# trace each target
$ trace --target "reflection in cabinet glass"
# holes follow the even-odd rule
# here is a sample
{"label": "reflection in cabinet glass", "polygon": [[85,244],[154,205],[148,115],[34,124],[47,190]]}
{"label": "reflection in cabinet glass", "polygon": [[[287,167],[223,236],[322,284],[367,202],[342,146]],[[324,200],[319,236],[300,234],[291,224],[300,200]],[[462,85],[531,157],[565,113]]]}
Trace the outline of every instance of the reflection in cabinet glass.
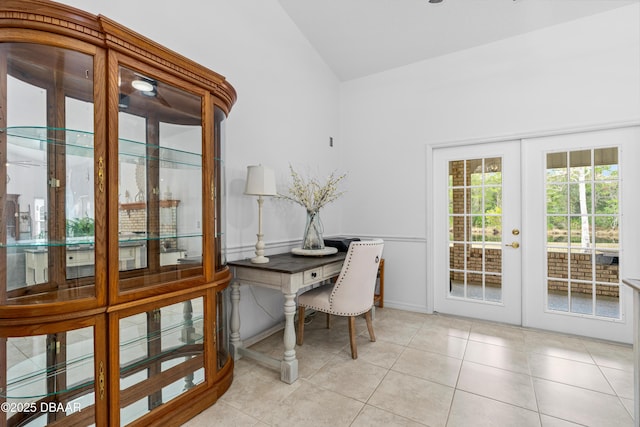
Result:
{"label": "reflection in cabinet glass", "polygon": [[222,202],[226,197],[224,191],[226,187],[224,157],[225,159],[225,114],[217,105],[214,109],[214,155],[215,163],[214,170],[216,175],[214,180],[215,216],[214,220],[215,228],[215,262],[217,267],[221,269],[226,265],[226,252],[225,254],[226,242],[225,228],[226,220],[226,204]]}
{"label": "reflection in cabinet glass", "polygon": [[[202,98],[161,80],[135,71],[127,67],[119,66],[119,138],[118,142],[119,192],[121,203],[119,213],[119,242],[145,242],[145,255],[143,265],[124,269],[120,283],[124,291],[165,281],[171,271],[179,271],[175,279],[202,274],[203,235],[202,220],[202,186],[203,174],[202,147],[203,139],[201,110]],[[174,193],[180,201],[173,206]]]}
{"label": "reflection in cabinet glass", "polygon": [[[85,425],[95,420],[96,408],[96,389],[105,391],[96,382],[94,349],[98,347],[94,339],[96,327],[105,328],[99,319],[97,324],[91,324],[94,320],[84,318],[77,323],[90,325],[71,330],[71,322],[63,322],[46,326],[47,332],[43,334],[20,337],[6,336],[7,328],[0,329],[7,356],[6,376],[5,383],[0,396],[7,410],[3,414],[7,419],[8,423],[0,422],[1,425],[41,426],[60,421],[73,425]],[[100,364],[99,382],[104,380],[104,364]]]}
{"label": "reflection in cabinet glass", "polygon": [[[16,194],[24,214],[19,213],[18,232],[7,235],[3,242],[9,277],[5,291],[0,294],[5,303],[29,303],[54,291],[64,298],[83,298],[95,295],[93,273],[83,275],[84,279],[66,268],[64,261],[72,256],[78,245],[91,245],[95,237],[93,225],[95,216],[94,179],[93,96],[93,59],[91,55],[64,48],[28,43],[1,43],[0,56],[6,60],[6,117],[4,121],[7,125],[2,134],[6,148],[6,159],[1,162],[6,169],[7,181],[5,194]],[[46,221],[34,228],[34,219],[30,213],[35,206],[36,200],[44,201]],[[28,268],[25,262],[34,259],[40,261],[39,272]],[[69,114],[55,114],[62,110]]]}
{"label": "reflection in cabinet glass", "polygon": [[213,403],[230,387],[234,365],[228,351],[226,293],[231,277],[224,254],[224,125],[237,94],[222,76],[102,16],[96,16],[49,0],[3,0],[0,4],[0,174],[7,177],[0,189],[0,204],[4,209],[0,231],[0,404],[9,409],[0,413],[0,427],[54,425],[93,426],[122,425],[180,425]]}
{"label": "reflection in cabinet glass", "polygon": [[[122,318],[119,322],[120,344],[120,371],[121,423],[128,423],[155,408],[171,400],[204,382],[204,310],[202,297],[167,306],[155,308],[149,311]],[[160,374],[165,374],[165,380],[160,379]]]}

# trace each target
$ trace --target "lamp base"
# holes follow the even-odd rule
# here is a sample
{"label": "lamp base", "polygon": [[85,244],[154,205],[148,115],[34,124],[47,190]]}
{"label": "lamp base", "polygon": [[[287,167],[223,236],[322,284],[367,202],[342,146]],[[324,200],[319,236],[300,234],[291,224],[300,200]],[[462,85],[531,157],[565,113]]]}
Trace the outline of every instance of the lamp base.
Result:
{"label": "lamp base", "polygon": [[260,264],[267,263],[269,262],[269,258],[261,255],[253,258],[251,260],[252,263]]}

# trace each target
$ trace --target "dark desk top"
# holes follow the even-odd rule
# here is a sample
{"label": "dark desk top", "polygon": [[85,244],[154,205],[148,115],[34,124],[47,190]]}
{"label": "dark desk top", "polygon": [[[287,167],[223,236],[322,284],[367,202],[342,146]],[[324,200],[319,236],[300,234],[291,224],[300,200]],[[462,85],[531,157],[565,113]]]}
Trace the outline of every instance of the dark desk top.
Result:
{"label": "dark desk top", "polygon": [[335,262],[344,260],[346,256],[346,252],[339,252],[335,254],[324,256],[304,256],[294,255],[290,253],[286,253],[268,256],[270,262],[262,264],[254,264],[248,259],[226,262],[231,267],[246,267],[269,271],[280,272],[292,274],[319,267]]}

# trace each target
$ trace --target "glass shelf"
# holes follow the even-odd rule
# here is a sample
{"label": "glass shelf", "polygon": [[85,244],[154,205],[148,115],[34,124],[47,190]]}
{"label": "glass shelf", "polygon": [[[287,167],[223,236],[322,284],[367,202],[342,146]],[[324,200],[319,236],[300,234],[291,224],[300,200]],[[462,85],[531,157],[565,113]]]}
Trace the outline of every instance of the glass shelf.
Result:
{"label": "glass shelf", "polygon": [[169,239],[192,238],[202,238],[204,234],[200,233],[179,233],[177,234],[165,234],[152,236],[148,235],[147,236],[143,235],[133,235],[130,237],[119,237],[119,243],[134,243],[152,241]]}
{"label": "glass shelf", "polygon": [[87,239],[77,240],[71,240],[71,239],[64,241],[57,241],[41,239],[25,240],[21,240],[5,244],[0,244],[0,248],[12,248],[33,249],[37,250],[40,249],[44,250],[49,247],[65,247],[73,249],[75,248],[82,249],[93,249],[95,244],[95,239],[91,237]]}
{"label": "glass shelf", "polygon": [[[66,147],[68,155],[75,155],[85,157],[93,157],[94,135],[89,132],[59,128],[21,126],[17,127],[1,128],[0,132],[6,132],[9,144],[23,148],[41,151],[45,151],[48,145],[57,145]],[[138,142],[126,139],[119,139],[119,147],[120,161],[127,163],[137,164],[141,159],[161,162],[161,167],[170,168],[202,168],[202,155],[197,153]],[[64,133],[66,139],[57,139],[48,135],[57,132]],[[28,166],[41,167],[42,165],[25,163],[20,166]],[[156,155],[149,155],[149,151],[158,150]]]}
{"label": "glass shelf", "polygon": [[[127,163],[138,164],[140,160],[151,161],[159,161],[162,168],[178,168],[182,169],[189,168],[202,168],[202,155],[197,153],[174,149],[156,145],[142,143],[125,139],[119,139],[119,161]],[[157,149],[157,155],[149,154],[149,153]]]}
{"label": "glass shelf", "polygon": [[42,382],[68,371],[77,370],[88,370],[93,371],[93,366],[94,360],[92,355],[88,355],[80,358],[70,360],[65,363],[50,366],[45,369],[40,369],[19,377],[13,378],[7,384],[7,394],[0,393],[0,398],[13,399],[37,399],[67,393],[71,391],[93,387],[94,381],[90,379],[71,385],[62,390],[57,390],[54,392],[34,392],[34,390],[43,390],[39,386]]}
{"label": "glass shelf", "polygon": [[[205,348],[205,299],[201,296],[119,319],[120,389],[121,396],[128,396],[135,392],[136,398],[126,399],[129,404],[121,409],[121,423],[126,424],[131,419],[142,416],[155,406],[166,403],[206,381],[204,360]],[[174,378],[164,383],[158,380],[162,374]]]}
{"label": "glass shelf", "polygon": [[[95,240],[93,238],[80,241],[68,240],[63,242],[59,241],[49,241],[42,239],[17,241],[6,244],[0,244],[0,248],[15,248],[39,250],[45,250],[50,247],[65,247],[68,249],[94,249],[95,244]],[[177,234],[164,234],[156,235],[132,234],[131,236],[123,237],[121,236],[118,240],[120,246],[125,246],[129,243],[134,244],[142,243],[152,241],[160,241],[168,239],[199,238],[203,237],[203,233],[179,233]]]}
{"label": "glass shelf", "polygon": [[[194,315],[192,320],[175,323],[154,333],[138,336],[129,340],[121,342],[121,352],[135,351],[142,345],[146,346],[147,343],[158,340],[161,341],[173,336],[181,336],[181,332],[187,328],[191,328],[195,325],[202,327],[204,320],[204,315]],[[151,361],[164,359],[169,355],[175,353],[179,353],[184,349],[195,344],[199,345],[203,345],[205,336],[201,333],[194,333],[189,335],[189,343],[182,339],[180,343],[174,343],[172,346],[165,348],[157,354],[135,360],[121,367],[122,374],[135,369],[140,366],[147,365]]]}
{"label": "glass shelf", "polygon": [[[24,127],[12,127],[0,129],[0,132],[6,132],[8,143],[23,148],[41,151],[46,150],[48,145],[58,145],[67,147],[67,154],[85,157],[93,157],[94,141],[93,133],[68,129],[41,127]],[[48,134],[58,132],[64,133],[65,140],[50,137]],[[42,166],[38,165],[21,164],[21,166]]]}
{"label": "glass shelf", "polygon": [[7,350],[20,354],[14,356],[9,363],[7,370],[6,392],[0,393],[0,397],[9,401],[34,401],[57,395],[82,395],[92,393],[94,386],[93,326],[54,334],[15,338],[11,337],[7,338]]}

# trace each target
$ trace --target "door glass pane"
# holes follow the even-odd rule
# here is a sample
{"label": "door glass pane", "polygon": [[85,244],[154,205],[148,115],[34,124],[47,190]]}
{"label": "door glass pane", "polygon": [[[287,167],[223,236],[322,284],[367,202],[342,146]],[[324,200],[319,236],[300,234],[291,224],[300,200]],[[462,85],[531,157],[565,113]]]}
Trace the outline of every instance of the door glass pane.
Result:
{"label": "door glass pane", "polygon": [[577,183],[569,183],[569,205],[570,213],[575,215],[588,214],[592,213],[592,184],[581,181]]}
{"label": "door glass pane", "polygon": [[477,300],[483,300],[484,298],[483,278],[481,273],[467,272],[466,277],[466,298]]}
{"label": "door glass pane", "polygon": [[558,153],[551,153],[547,154],[547,159],[546,180],[548,184],[556,182],[567,182],[567,172],[568,174],[567,166],[568,164],[567,159],[568,153],[564,152]]}
{"label": "door glass pane", "polygon": [[485,274],[485,300],[493,302],[502,302],[501,283],[502,279],[501,275],[495,274]]}
{"label": "door glass pane", "polygon": [[595,180],[617,180],[618,176],[618,149],[614,147],[610,148],[598,149],[594,150]]}
{"label": "door glass pane", "polygon": [[568,185],[563,183],[561,184],[547,184],[547,214],[559,214],[566,215],[568,210]]}
{"label": "door glass pane", "polygon": [[484,217],[480,215],[480,216],[470,216],[471,226],[471,235],[470,237],[471,241],[483,242],[484,233]]}
{"label": "door glass pane", "polygon": [[549,246],[562,246],[566,247],[568,243],[568,236],[569,232],[568,219],[566,215],[564,216],[547,216],[547,241]]}
{"label": "door glass pane", "polygon": [[470,214],[479,214],[483,213],[484,209],[483,204],[483,187],[478,187],[476,188],[472,188],[469,190],[470,208]]}
{"label": "door glass pane", "polygon": [[203,234],[202,227],[203,218],[202,157],[203,136],[201,111],[202,105],[201,97],[125,67],[120,67],[119,160],[119,269],[121,273],[120,288],[124,290],[153,285],[158,283],[202,275]]}
{"label": "door glass pane", "polygon": [[589,180],[593,178],[591,174],[592,167],[592,160],[591,158],[592,150],[582,150],[578,151],[572,151],[568,153],[569,157],[569,180],[573,182],[583,181]]}
{"label": "door glass pane", "polygon": [[95,251],[94,139],[93,56],[62,48],[26,43],[1,43],[0,54],[6,61],[6,73],[1,78],[6,79],[6,122],[8,127],[0,133],[2,175],[6,176],[6,186],[0,187],[5,201],[6,229],[1,232],[0,255],[6,260],[6,292],[0,292],[0,302],[7,304],[27,304],[93,297],[95,293],[94,279]]}
{"label": "door glass pane", "polygon": [[569,286],[567,281],[555,280],[548,280],[547,285],[547,306],[549,310],[564,312],[569,312]]}
{"label": "door glass pane", "polygon": [[593,301],[594,303],[593,294],[592,283],[581,282],[575,280],[571,280],[570,285],[571,290],[570,291],[571,297],[570,312],[585,315],[593,315]]}
{"label": "door glass pane", "polygon": [[482,185],[483,172],[482,163],[482,159],[475,159],[471,160],[468,160],[465,162],[466,166],[466,175],[465,185],[468,186],[478,185]]}
{"label": "door glass pane", "polygon": [[618,285],[614,285],[596,284],[596,303],[595,308],[596,312],[596,316],[615,318],[619,309],[618,306],[620,286]]}
{"label": "door glass pane", "polygon": [[502,301],[502,158],[488,158],[486,159],[458,160],[449,162],[449,211],[453,214],[449,216],[449,254],[450,280],[448,293],[450,297],[462,298],[495,303]]}
{"label": "door glass pane", "polygon": [[[618,148],[584,150],[547,154],[547,182],[546,186],[547,216],[547,310],[591,316],[620,319],[619,281],[619,199]],[[563,159],[568,159],[567,174],[558,172],[564,167]],[[566,202],[569,209],[563,208]]]}
{"label": "door glass pane", "polygon": [[[484,258],[485,260],[485,270],[489,273],[496,273],[498,274],[502,272],[502,250],[500,244],[495,245],[486,245],[484,250],[485,254]],[[494,281],[493,283],[495,284],[498,282]]]}
{"label": "door glass pane", "polygon": [[496,215],[486,215],[484,219],[485,223],[485,242],[502,242],[502,216],[498,214]]}

